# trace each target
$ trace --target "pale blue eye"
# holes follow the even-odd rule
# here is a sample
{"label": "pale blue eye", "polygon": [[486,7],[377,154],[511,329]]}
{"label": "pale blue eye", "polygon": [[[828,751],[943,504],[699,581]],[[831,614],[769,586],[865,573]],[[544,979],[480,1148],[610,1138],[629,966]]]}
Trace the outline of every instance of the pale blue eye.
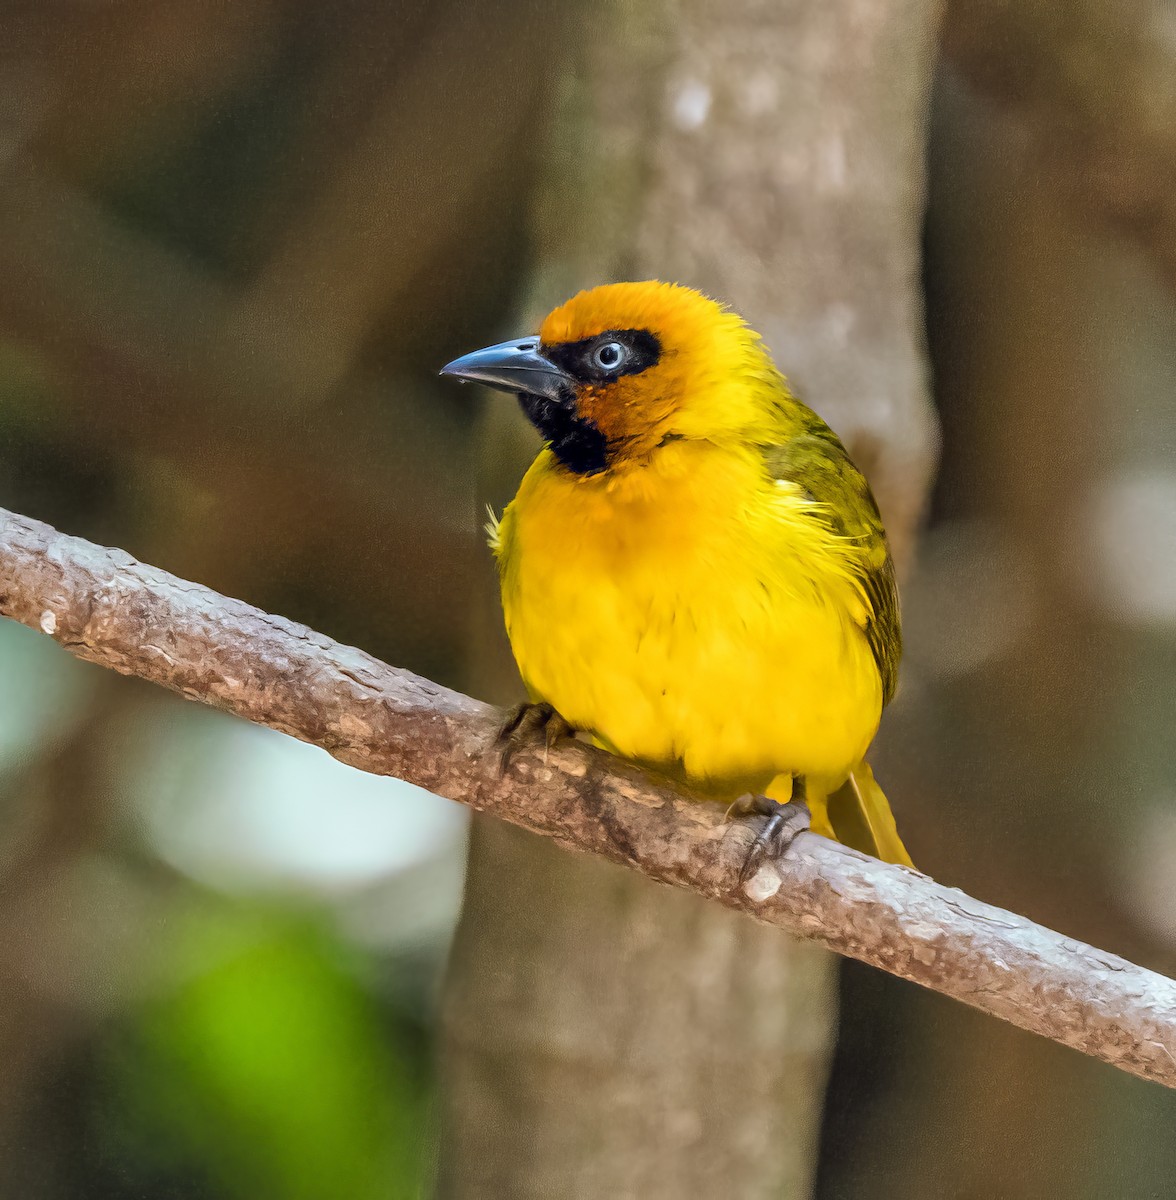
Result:
{"label": "pale blue eye", "polygon": [[612,371],[618,368],[624,361],[627,355],[626,349],[620,342],[610,341],[599,346],[593,353],[593,362],[600,369],[606,371]]}

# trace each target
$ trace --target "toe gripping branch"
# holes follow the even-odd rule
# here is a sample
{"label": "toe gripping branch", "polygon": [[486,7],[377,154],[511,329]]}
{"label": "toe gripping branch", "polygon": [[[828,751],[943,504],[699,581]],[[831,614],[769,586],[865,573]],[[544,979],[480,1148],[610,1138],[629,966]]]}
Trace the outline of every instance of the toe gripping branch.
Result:
{"label": "toe gripping branch", "polygon": [[767,818],[757,833],[744,861],[738,880],[740,886],[744,885],[767,860],[782,857],[799,834],[809,829],[812,818],[801,787],[796,787],[793,800],[783,803],[763,795],[747,795],[736,800],[728,813],[737,817],[762,817]]}
{"label": "toe gripping branch", "polygon": [[[799,778],[794,781],[793,798],[784,804],[765,795],[747,794],[736,800],[728,809],[728,818],[765,818],[749,849],[738,878],[739,886],[745,884],[765,861],[781,857],[800,833],[810,828],[811,815],[804,798],[804,780]],[[498,731],[494,743],[498,756],[498,772],[500,776],[506,773],[515,754],[543,746],[545,755],[562,739],[574,735],[575,730],[549,703],[519,703],[510,709]]]}
{"label": "toe gripping branch", "polygon": [[514,755],[522,750],[535,748],[542,742],[545,756],[560,739],[573,735],[574,731],[570,725],[549,703],[520,703],[510,709],[497,734],[494,743],[498,753],[498,769],[500,776],[506,773]]}

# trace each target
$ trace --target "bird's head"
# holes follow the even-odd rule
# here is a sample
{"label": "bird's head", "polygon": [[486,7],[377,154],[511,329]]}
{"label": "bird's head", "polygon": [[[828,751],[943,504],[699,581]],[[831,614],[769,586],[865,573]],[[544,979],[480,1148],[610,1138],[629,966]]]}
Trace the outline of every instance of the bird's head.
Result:
{"label": "bird's head", "polygon": [[447,364],[441,374],[517,393],[523,409],[566,469],[583,476],[650,463],[661,447],[684,438],[724,443],[755,438],[791,398],[759,337],[738,316],[691,288],[658,282],[609,284],[584,291],[549,314],[537,334],[482,349]]}

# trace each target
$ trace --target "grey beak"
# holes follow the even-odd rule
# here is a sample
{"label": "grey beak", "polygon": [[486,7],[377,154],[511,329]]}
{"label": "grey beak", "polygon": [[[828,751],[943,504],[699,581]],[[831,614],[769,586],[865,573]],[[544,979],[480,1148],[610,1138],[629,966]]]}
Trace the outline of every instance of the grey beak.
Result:
{"label": "grey beak", "polygon": [[530,337],[505,342],[478,350],[454,360],[442,368],[439,375],[467,382],[476,382],[511,393],[524,393],[559,400],[574,386],[570,377],[557,366],[540,354],[538,338]]}

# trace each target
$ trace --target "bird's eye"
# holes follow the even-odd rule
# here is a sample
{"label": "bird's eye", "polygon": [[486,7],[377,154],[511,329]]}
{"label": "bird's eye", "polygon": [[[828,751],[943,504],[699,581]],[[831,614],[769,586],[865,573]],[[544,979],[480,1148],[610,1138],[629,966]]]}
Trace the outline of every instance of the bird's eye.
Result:
{"label": "bird's eye", "polygon": [[610,341],[599,346],[593,353],[592,358],[595,365],[605,371],[614,371],[623,363],[627,355],[626,348],[620,343],[616,341]]}

